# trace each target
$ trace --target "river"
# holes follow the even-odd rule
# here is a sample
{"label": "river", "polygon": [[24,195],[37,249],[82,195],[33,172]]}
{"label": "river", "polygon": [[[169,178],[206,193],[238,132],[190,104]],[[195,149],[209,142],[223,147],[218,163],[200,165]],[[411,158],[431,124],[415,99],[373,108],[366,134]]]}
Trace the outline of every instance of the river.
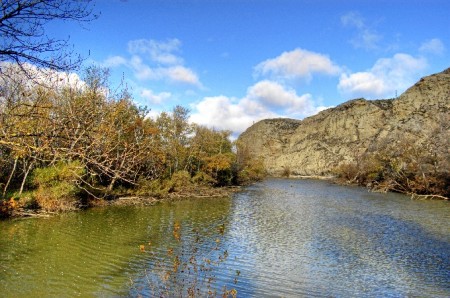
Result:
{"label": "river", "polygon": [[202,295],[214,290],[218,295],[226,290],[235,289],[238,297],[402,297],[409,296],[450,297],[450,203],[443,201],[413,201],[404,195],[371,193],[364,188],[339,186],[326,181],[282,179],[269,179],[243,189],[231,198],[197,199],[163,203],[149,207],[106,207],[59,215],[47,218],[0,221],[0,297],[107,297],[130,296],[187,296],[187,288],[192,287]]}

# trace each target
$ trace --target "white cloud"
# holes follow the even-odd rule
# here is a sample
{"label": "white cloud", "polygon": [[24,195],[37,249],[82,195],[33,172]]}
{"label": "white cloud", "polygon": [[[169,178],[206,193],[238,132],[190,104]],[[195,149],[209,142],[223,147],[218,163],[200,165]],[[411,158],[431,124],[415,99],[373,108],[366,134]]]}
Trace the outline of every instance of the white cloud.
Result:
{"label": "white cloud", "polygon": [[349,12],[341,17],[341,22],[344,26],[348,27],[352,27],[356,29],[356,36],[350,40],[352,45],[356,48],[363,48],[369,50],[376,49],[379,47],[378,44],[381,40],[382,36],[373,29],[368,26],[363,18],[359,13],[355,12]]}
{"label": "white cloud", "polygon": [[344,26],[351,26],[355,27],[359,29],[363,29],[365,28],[365,24],[364,20],[361,15],[355,12],[348,12],[348,13],[342,16],[341,17],[341,21]]}
{"label": "white cloud", "polygon": [[320,110],[327,108],[325,107],[316,107],[314,102],[310,94],[298,95],[295,90],[284,86],[276,82],[265,80],[259,82],[248,88],[246,96],[240,99],[223,96],[207,97],[196,104],[192,106],[194,112],[191,116],[190,120],[196,123],[219,129],[225,129],[233,131],[235,133],[240,133],[255,122],[267,118],[287,117],[292,118],[300,118],[314,114]]}
{"label": "white cloud", "polygon": [[201,86],[199,79],[195,72],[190,69],[180,65],[173,66],[167,67],[160,67],[152,68],[143,61],[141,57],[134,55],[129,62],[129,66],[133,69],[135,77],[141,80],[165,80],[176,83],[180,83],[198,86]]}
{"label": "white cloud", "polygon": [[133,40],[128,42],[128,51],[132,54],[143,54],[148,55],[148,58],[157,63],[164,64],[183,64],[183,59],[172,52],[179,52],[181,43],[178,39],[170,39],[166,41],[158,41],[146,39],[139,39],[137,40]]}
{"label": "white cloud", "polygon": [[387,97],[393,97],[396,91],[400,93],[413,84],[420,77],[421,73],[427,66],[427,62],[425,58],[421,57],[416,58],[407,54],[399,53],[390,58],[382,58],[377,61],[371,69],[363,72],[350,73],[341,75],[338,87],[340,92],[347,96],[358,97],[364,97],[369,99]]}
{"label": "white cloud", "polygon": [[80,78],[78,74],[74,73],[61,72],[47,68],[41,68],[31,64],[25,63],[20,66],[18,64],[7,62],[0,62],[1,73],[5,75],[0,77],[2,81],[13,81],[20,84],[26,88],[33,88],[38,85],[42,85],[57,89],[70,87],[71,88],[81,89],[86,87],[86,83]]}
{"label": "white cloud", "polygon": [[107,67],[116,67],[125,66],[132,70],[134,75],[137,79],[142,81],[147,80],[163,80],[172,83],[178,83],[190,85],[198,87],[202,87],[199,77],[193,70],[184,65],[184,60],[173,52],[179,52],[181,43],[178,39],[171,39],[164,42],[144,39],[137,40],[133,40],[128,43],[128,50],[131,56],[127,58],[120,56],[114,56],[105,60],[102,64]]}
{"label": "white cloud", "polygon": [[215,97],[205,97],[202,101],[195,105],[196,112],[191,115],[190,120],[198,124],[204,125],[218,129],[223,129],[230,130],[234,132],[241,132],[255,121],[264,118],[269,118],[275,116],[273,113],[261,107],[257,107],[257,104],[253,102],[248,102],[245,100],[238,100],[224,96],[217,96]]}
{"label": "white cloud", "polygon": [[421,53],[428,54],[442,55],[444,53],[445,49],[445,47],[443,43],[440,39],[436,38],[429,40],[424,42],[420,47],[419,50]]}
{"label": "white cloud", "polygon": [[135,77],[140,80],[155,80],[160,79],[160,77],[155,70],[150,67],[146,64],[144,62],[140,56],[134,55],[130,58],[130,59],[127,64],[131,67],[134,72]]}
{"label": "white cloud", "polygon": [[120,56],[111,56],[113,57],[108,57],[102,64],[102,66],[109,68],[118,67],[124,65],[125,65],[128,63],[126,59]]}
{"label": "white cloud", "polygon": [[163,69],[162,73],[166,75],[168,78],[174,82],[178,82],[183,83],[199,86],[201,86],[201,84],[198,77],[195,73],[195,72],[190,69],[180,65],[176,66],[174,66],[169,68]]}
{"label": "white cloud", "polygon": [[312,74],[317,73],[332,75],[336,75],[340,72],[340,68],[330,60],[328,56],[298,48],[292,51],[282,53],[280,56],[262,62],[255,67],[255,75],[269,75],[278,78],[292,79],[301,78],[305,78],[309,81],[312,77]]}
{"label": "white cloud", "polygon": [[311,94],[306,94],[299,97],[294,89],[290,89],[276,82],[265,80],[255,84],[248,89],[247,96],[250,100],[258,101],[266,107],[271,108],[284,108],[288,114],[308,114],[311,110],[312,106],[311,101]]}
{"label": "white cloud", "polygon": [[370,72],[357,72],[359,73],[347,74],[342,74],[339,83],[338,88],[342,93],[350,95],[354,97],[373,97],[382,96],[386,92],[387,88],[386,84],[382,78],[377,78],[376,75]]}
{"label": "white cloud", "polygon": [[173,95],[169,92],[154,93],[152,90],[148,89],[144,89],[140,92],[140,96],[143,98],[144,98],[151,102],[149,103],[156,104],[160,104],[164,101],[170,98]]}

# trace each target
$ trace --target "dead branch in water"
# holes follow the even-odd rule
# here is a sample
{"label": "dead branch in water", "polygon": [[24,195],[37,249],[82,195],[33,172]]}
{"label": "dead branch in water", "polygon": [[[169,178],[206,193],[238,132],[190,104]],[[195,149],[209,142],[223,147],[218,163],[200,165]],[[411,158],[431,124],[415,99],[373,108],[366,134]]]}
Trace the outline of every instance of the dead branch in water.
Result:
{"label": "dead branch in water", "polygon": [[412,194],[411,197],[412,200],[437,200],[435,199],[442,200],[450,200],[450,199],[444,196],[438,195],[424,195]]}

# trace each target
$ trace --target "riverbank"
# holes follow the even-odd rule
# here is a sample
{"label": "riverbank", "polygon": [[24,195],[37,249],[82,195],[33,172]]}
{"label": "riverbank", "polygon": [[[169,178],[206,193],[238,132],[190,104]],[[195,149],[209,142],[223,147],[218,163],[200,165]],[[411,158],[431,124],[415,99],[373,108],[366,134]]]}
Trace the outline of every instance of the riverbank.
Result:
{"label": "riverbank", "polygon": [[378,183],[360,183],[354,179],[353,180],[343,179],[342,177],[331,175],[324,176],[314,175],[297,175],[291,174],[287,177],[279,177],[281,178],[285,178],[305,180],[311,179],[312,180],[322,180],[329,181],[336,184],[340,185],[349,186],[359,186],[367,188],[370,192],[389,193],[387,192],[397,193],[401,193],[410,196],[411,200],[440,200],[449,201],[450,199],[449,197],[444,196],[437,194],[420,194],[404,191],[400,191],[393,188],[389,188],[382,184]]}
{"label": "riverbank", "polygon": [[157,196],[135,195],[131,194],[127,195],[117,195],[112,198],[89,198],[84,203],[72,208],[58,212],[46,210],[35,204],[29,204],[26,206],[25,201],[32,199],[27,199],[2,201],[0,206],[4,215],[1,219],[35,218],[47,218],[65,212],[74,212],[91,208],[113,206],[152,206],[159,203],[169,201],[177,201],[189,199],[209,198],[213,199],[218,198],[230,197],[234,193],[240,190],[240,186],[217,187],[201,186],[197,186],[196,188],[182,191],[169,193],[164,196],[155,197]]}
{"label": "riverbank", "polygon": [[169,193],[168,195],[162,198],[143,196],[121,196],[117,198],[110,200],[91,200],[89,207],[104,206],[151,206],[161,202],[170,201],[176,201],[189,199],[212,198],[219,198],[230,197],[234,193],[240,190],[242,188],[238,186],[231,187],[222,187],[218,188],[204,187],[199,187],[194,191],[190,191]]}
{"label": "riverbank", "polygon": [[[89,198],[84,203],[72,208],[58,212],[46,210],[35,204],[28,204],[29,207],[25,207],[24,200],[17,200],[1,201],[0,206],[2,213],[7,215],[2,218],[14,218],[50,217],[65,212],[74,212],[95,207],[120,206],[152,206],[159,203],[167,201],[176,201],[188,199],[203,198],[218,198],[229,197],[234,193],[240,190],[242,186],[216,187],[197,185],[160,196],[126,194],[122,195],[118,194],[110,198]],[[285,178],[304,180],[322,180],[329,181],[338,185],[351,186],[362,186],[367,188],[371,192],[377,192],[386,193],[391,192],[395,193],[396,191],[375,188],[373,185],[363,185],[334,176],[300,175],[291,175]],[[412,193],[403,193],[409,196],[413,200],[440,200],[449,201],[448,197],[437,195],[424,195]]]}
{"label": "riverbank", "polygon": [[336,178],[335,176],[328,176],[310,175],[296,175],[291,174],[288,178],[302,179],[306,179],[323,180],[332,180]]}

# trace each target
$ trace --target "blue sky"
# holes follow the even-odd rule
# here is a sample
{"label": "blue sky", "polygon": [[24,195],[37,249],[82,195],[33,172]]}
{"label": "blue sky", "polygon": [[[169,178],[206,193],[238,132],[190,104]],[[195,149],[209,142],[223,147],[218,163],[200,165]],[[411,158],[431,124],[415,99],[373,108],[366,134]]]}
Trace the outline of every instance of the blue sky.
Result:
{"label": "blue sky", "polygon": [[56,24],[49,28],[49,35],[70,36],[70,42],[75,45],[75,51],[88,58],[85,65],[96,64],[110,68],[113,86],[123,78],[131,90],[137,104],[149,106],[152,116],[162,111],[170,111],[176,104],[190,108],[192,121],[219,129],[230,129],[237,135],[254,122],[264,118],[287,117],[301,119],[328,107],[335,106],[353,98],[364,97],[368,99],[391,98],[416,82],[421,77],[450,68],[450,1],[444,0],[371,1],[271,0],[99,0],[94,2],[96,11],[101,13],[99,19],[84,25],[85,29],[70,23]]}

